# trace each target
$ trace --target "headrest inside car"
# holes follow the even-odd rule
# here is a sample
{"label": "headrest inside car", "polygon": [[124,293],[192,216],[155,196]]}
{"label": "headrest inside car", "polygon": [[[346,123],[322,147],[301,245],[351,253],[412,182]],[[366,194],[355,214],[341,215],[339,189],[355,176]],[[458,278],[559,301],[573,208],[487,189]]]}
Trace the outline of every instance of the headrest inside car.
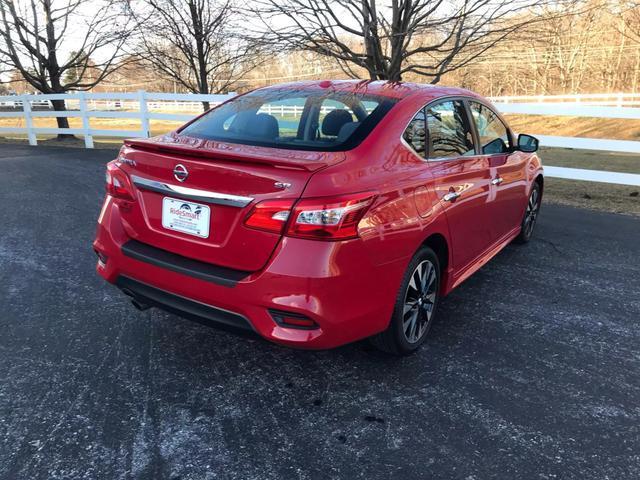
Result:
{"label": "headrest inside car", "polygon": [[273,116],[265,113],[259,113],[250,120],[246,126],[249,135],[269,139],[273,139],[279,136],[279,127],[277,119]]}
{"label": "headrest inside car", "polygon": [[238,134],[249,137],[256,137],[266,139],[276,139],[279,135],[279,125],[277,120],[274,116],[264,113],[240,112],[236,117],[232,123],[230,130]]}
{"label": "headrest inside car", "polygon": [[333,110],[327,114],[323,121],[322,126],[322,134],[329,136],[338,136],[342,127],[346,124],[352,122],[353,120],[351,113],[343,109]]}

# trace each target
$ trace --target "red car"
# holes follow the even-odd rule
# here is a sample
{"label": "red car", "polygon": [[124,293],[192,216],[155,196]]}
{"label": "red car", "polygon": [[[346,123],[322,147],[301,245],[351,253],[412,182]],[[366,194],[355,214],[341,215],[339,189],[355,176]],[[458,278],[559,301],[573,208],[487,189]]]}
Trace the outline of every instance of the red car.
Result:
{"label": "red car", "polygon": [[411,353],[424,341],[437,310],[439,299],[461,283],[512,241],[527,242],[531,237],[541,203],[543,178],[535,137],[513,134],[505,121],[485,99],[466,90],[414,84],[361,81],[315,81],[266,87],[233,98],[166,136],[126,141],[117,158],[107,165],[106,180],[107,195],[98,222],[94,248],[98,256],[97,272],[132,298],[138,309],[156,306],[193,318],[253,331],[268,340],[289,346],[320,349],[331,348],[368,337],[381,349],[398,354]]}

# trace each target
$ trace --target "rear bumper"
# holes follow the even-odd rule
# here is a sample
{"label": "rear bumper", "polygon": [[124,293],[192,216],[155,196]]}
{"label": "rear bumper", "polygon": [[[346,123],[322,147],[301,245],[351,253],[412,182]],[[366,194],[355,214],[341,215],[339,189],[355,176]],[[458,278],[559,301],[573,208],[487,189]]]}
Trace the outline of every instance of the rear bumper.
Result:
{"label": "rear bumper", "polygon": [[[133,255],[130,250],[131,240],[124,231],[118,205],[108,196],[100,215],[94,249],[106,258],[106,263],[98,262],[97,272],[109,282],[133,290],[124,283],[131,282],[145,286],[147,295],[162,293],[160,300],[147,302],[191,318],[197,317],[224,324],[230,323],[215,318],[221,311],[231,315],[237,323],[245,322],[245,329],[251,329],[267,340],[294,347],[318,349],[332,348],[370,336],[385,329],[391,316],[396,294],[406,262],[400,261],[380,266],[374,265],[359,239],[343,242],[323,242],[285,237],[279,244],[266,266],[259,272],[241,272],[229,284],[206,276],[211,273],[190,264],[186,270],[175,268],[170,258],[167,264],[145,258],[144,248],[139,248]],[[276,323],[269,312],[271,309],[307,316],[320,326],[316,329],[300,329],[285,327]],[[220,273],[213,271],[214,277]]]}
{"label": "rear bumper", "polygon": [[242,315],[189,299],[160,289],[122,275],[116,279],[115,285],[139,304],[151,307],[156,307],[199,321],[246,331],[253,332],[252,324]]}

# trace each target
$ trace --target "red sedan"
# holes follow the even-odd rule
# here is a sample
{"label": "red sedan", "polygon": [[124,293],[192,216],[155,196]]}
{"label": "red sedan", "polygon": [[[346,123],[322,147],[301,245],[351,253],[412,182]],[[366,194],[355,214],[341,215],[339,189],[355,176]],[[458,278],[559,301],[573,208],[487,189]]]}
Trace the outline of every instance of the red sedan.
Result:
{"label": "red sedan", "polygon": [[462,89],[403,83],[356,81],[327,81],[286,84],[259,89],[232,99],[167,135],[126,141],[117,158],[107,165],[105,202],[100,215],[94,248],[98,256],[97,272],[131,297],[138,308],[159,307],[191,318],[255,332],[266,339],[292,347],[329,348],[369,337],[378,348],[397,354],[411,353],[424,341],[435,316],[440,298],[456,287],[512,241],[526,242],[531,238],[541,203],[543,179],[536,138],[521,134],[517,138],[492,105],[478,95]]}

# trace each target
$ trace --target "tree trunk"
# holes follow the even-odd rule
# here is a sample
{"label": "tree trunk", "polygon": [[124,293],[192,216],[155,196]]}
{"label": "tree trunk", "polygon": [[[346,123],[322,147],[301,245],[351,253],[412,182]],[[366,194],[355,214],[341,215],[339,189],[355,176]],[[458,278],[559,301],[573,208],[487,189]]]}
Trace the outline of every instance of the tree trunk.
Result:
{"label": "tree trunk", "polygon": [[[51,100],[54,111],[66,111],[66,106],[64,100]],[[57,125],[58,128],[69,128],[69,123],[67,117],[56,117]],[[72,139],[76,137],[72,134],[60,133],[56,136],[58,140],[63,140]]]}
{"label": "tree trunk", "polygon": [[402,81],[401,72],[400,74],[401,66],[402,65],[394,65],[388,72],[387,79],[388,81],[395,82],[400,82]]}

